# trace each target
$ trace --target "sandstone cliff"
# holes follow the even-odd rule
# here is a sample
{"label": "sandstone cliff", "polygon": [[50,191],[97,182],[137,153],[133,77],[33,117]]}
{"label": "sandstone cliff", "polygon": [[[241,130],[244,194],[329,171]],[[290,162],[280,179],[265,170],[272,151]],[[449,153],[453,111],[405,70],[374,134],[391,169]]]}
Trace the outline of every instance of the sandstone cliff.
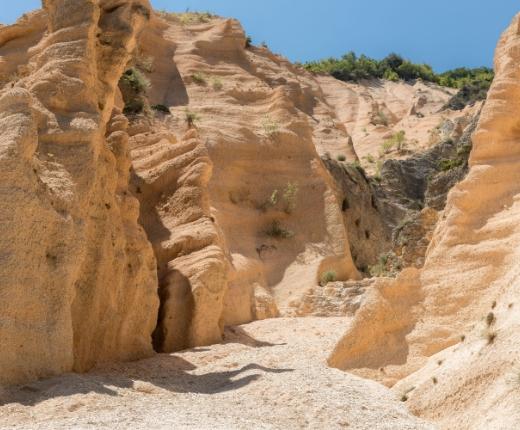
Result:
{"label": "sandstone cliff", "polygon": [[150,334],[154,327],[157,304],[155,258],[141,226],[137,223],[138,201],[128,193],[128,137],[124,130],[124,121],[111,116],[117,82],[134,47],[137,34],[150,17],[150,9],[146,2],[48,0],[44,2],[44,10],[30,14],[13,26],[0,28],[1,75],[12,76],[13,81],[5,85],[0,95],[2,137],[0,155],[1,234],[0,295],[1,326],[0,382],[11,383],[73,370],[86,370],[95,363],[110,360],[133,359],[151,354]]}
{"label": "sandstone cliff", "polygon": [[318,283],[322,272],[334,271],[339,279],[357,278],[357,272],[351,259],[348,239],[334,182],[318,156],[315,144],[327,148],[334,145],[355,158],[348,135],[343,127],[334,125],[335,112],[324,102],[317,82],[265,48],[246,47],[246,36],[236,20],[213,17],[186,23],[174,15],[162,14],[155,19],[142,36],[138,47],[139,57],[148,59],[151,68],[144,72],[151,82],[147,95],[149,105],[165,107],[150,122],[144,114],[131,117],[135,125],[131,140],[136,194],[141,202],[141,220],[155,249],[159,267],[159,285],[162,302],[156,339],[159,349],[169,351],[192,345],[208,344],[220,340],[223,325],[248,322],[255,319],[293,313],[307,290]]}
{"label": "sandstone cliff", "polygon": [[395,281],[381,280],[375,287],[345,336],[329,359],[332,364],[382,381],[391,385],[401,380],[394,388],[417,414],[439,422],[443,428],[462,429],[517,428],[520,422],[516,408],[518,371],[515,366],[520,352],[516,340],[517,303],[516,284],[518,280],[518,179],[517,152],[519,107],[517,94],[519,89],[520,16],[517,16],[499,41],[495,62],[496,76],[473,138],[474,148],[470,157],[469,175],[450,192],[447,205],[429,248],[424,268],[419,272],[407,271]]}
{"label": "sandstone cliff", "polygon": [[[345,129],[334,122],[335,113],[325,102],[316,80],[263,48],[246,47],[245,34],[236,20],[213,18],[205,22],[182,22],[173,15],[153,15],[146,1],[45,1],[43,10],[25,16],[14,25],[0,28],[3,89],[0,96],[3,120],[1,244],[3,260],[0,274],[4,323],[0,329],[2,341],[0,381],[11,383],[74,370],[83,371],[105,361],[133,359],[151,354],[153,350],[168,351],[220,342],[224,326],[295,312],[308,289],[318,284],[324,271],[344,280],[359,278],[351,256],[336,185],[317,154],[316,147],[348,154],[352,160],[356,157]],[[151,82],[128,109],[136,86],[135,71]]]}
{"label": "sandstone cliff", "polygon": [[[73,421],[79,426],[92,422],[149,426],[173,403],[177,409],[167,417],[171,425],[192,426],[191,407],[218,425],[248,429],[268,416],[269,424],[341,428],[356,422],[360,428],[432,428],[405,409],[446,429],[517,428],[520,424],[517,405],[516,284],[519,279],[517,154],[520,81],[520,14],[501,38],[496,55],[496,78],[487,101],[456,112],[445,108],[454,91],[421,82],[370,81],[353,84],[311,74],[264,48],[250,45],[238,21],[198,13],[154,13],[146,0],[45,0],[41,9],[0,30],[0,334],[0,385],[10,385],[105,365],[93,376],[69,375],[0,392],[0,417],[15,426],[34,425],[32,405],[41,401],[39,424],[67,427],[69,418],[60,415],[59,396],[65,392],[67,411],[72,413],[88,402],[93,412]],[[253,413],[214,418],[223,407],[243,401]],[[161,354],[137,364],[110,364],[205,345],[179,354]],[[328,358],[328,364],[359,376],[325,367],[325,358],[346,325],[347,330]],[[115,408],[100,419],[98,402]],[[131,399],[130,411],[114,393]],[[95,391],[90,404],[84,392]],[[382,382],[388,389],[358,376]],[[246,327],[232,327],[263,319]]]}

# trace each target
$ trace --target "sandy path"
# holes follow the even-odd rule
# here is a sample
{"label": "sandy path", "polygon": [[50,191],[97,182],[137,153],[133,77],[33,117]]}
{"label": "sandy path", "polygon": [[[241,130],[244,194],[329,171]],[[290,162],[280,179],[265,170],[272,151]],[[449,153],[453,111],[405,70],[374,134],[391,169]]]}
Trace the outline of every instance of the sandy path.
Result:
{"label": "sandy path", "polygon": [[361,429],[432,429],[410,415],[403,404],[387,389],[374,382],[362,379],[325,366],[325,357],[345,328],[344,318],[266,319],[227,331],[227,343],[170,355],[163,354],[147,360],[104,368],[85,375],[68,375],[11,389],[4,393],[0,409],[0,428],[35,429],[172,429],[331,429],[338,428]]}

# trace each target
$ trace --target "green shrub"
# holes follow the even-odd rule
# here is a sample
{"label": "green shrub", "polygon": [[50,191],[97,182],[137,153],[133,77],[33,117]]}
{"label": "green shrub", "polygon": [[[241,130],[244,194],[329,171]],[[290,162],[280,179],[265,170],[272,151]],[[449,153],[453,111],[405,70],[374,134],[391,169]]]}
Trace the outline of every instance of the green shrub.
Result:
{"label": "green shrub", "polygon": [[438,166],[441,171],[448,171],[460,166],[464,164],[464,160],[460,158],[457,158],[453,159],[443,159],[439,161]]}
{"label": "green shrub", "polygon": [[206,83],[206,76],[201,72],[195,72],[195,73],[191,75],[192,81],[199,85],[205,85]]}
{"label": "green shrub", "polygon": [[252,47],[252,45],[253,45],[251,36],[247,36],[246,39],[245,44],[245,48],[248,49]]}
{"label": "green shrub", "polygon": [[444,107],[454,110],[463,110],[467,105],[472,105],[479,101],[485,100],[492,81],[490,80],[483,80],[475,79],[462,86],[457,94],[452,97]]}
{"label": "green shrub", "polygon": [[337,160],[341,162],[347,161],[346,160],[346,156],[342,154],[341,154],[337,156]]}
{"label": "green shrub", "polygon": [[137,114],[145,110],[147,103],[145,95],[147,90],[150,86],[149,80],[136,68],[130,68],[124,72],[119,81],[119,87],[121,91],[125,105],[123,111],[126,114]]}
{"label": "green shrub", "polygon": [[391,149],[395,147],[400,153],[404,148],[406,141],[405,135],[405,131],[402,130],[392,135],[392,137],[384,141],[382,145],[382,150],[385,154]]}
{"label": "green shrub", "polygon": [[406,81],[420,79],[444,86],[461,89],[466,86],[480,82],[487,84],[486,92],[494,76],[493,71],[485,67],[471,69],[465,68],[459,68],[438,74],[433,71],[432,67],[426,64],[417,64],[405,59],[400,55],[393,53],[381,60],[376,60],[363,55],[358,56],[352,51],[339,58],[330,58],[306,63],[303,67],[312,72],[329,74],[343,81],[358,81],[364,79],[384,79],[392,81],[402,80]]}
{"label": "green shrub", "polygon": [[286,239],[291,238],[294,236],[294,232],[290,230],[283,228],[278,220],[274,220],[269,226],[264,233],[268,236],[279,239]]}
{"label": "green shrub", "polygon": [[400,78],[398,74],[393,70],[386,70],[383,75],[383,79],[389,80],[390,81],[395,82],[399,81]]}
{"label": "green shrub", "polygon": [[337,279],[337,275],[335,271],[329,270],[322,273],[320,279],[320,285],[323,286],[331,282],[335,282]]}
{"label": "green shrub", "polygon": [[150,107],[154,110],[167,114],[171,114],[171,113],[168,107],[164,105],[160,104],[157,104]]}
{"label": "green shrub", "polygon": [[388,141],[384,141],[381,145],[381,148],[379,152],[380,156],[382,156],[390,152],[391,149],[393,148],[394,144],[395,143],[390,140],[386,140]]}
{"label": "green shrub", "polygon": [[375,163],[375,159],[373,155],[369,154],[363,157],[367,162],[371,164]]}
{"label": "green shrub", "polygon": [[212,88],[216,91],[219,91],[223,89],[223,84],[222,80],[218,77],[213,77],[211,80],[212,84]]}
{"label": "green shrub", "polygon": [[194,127],[196,124],[196,122],[200,121],[200,116],[196,113],[187,109],[185,111],[185,119],[188,126],[190,128]]}
{"label": "green shrub", "polygon": [[358,160],[350,162],[349,161],[348,165],[350,168],[355,169],[360,169],[361,167],[361,165]]}
{"label": "green shrub", "polygon": [[397,273],[402,268],[402,264],[398,257],[394,253],[391,252],[380,255],[376,264],[374,265],[368,266],[368,270],[369,274],[373,277],[394,277]]}
{"label": "green shrub", "polygon": [[266,136],[271,137],[276,133],[278,132],[279,128],[279,124],[269,116],[267,115],[266,115],[263,120],[262,125],[263,130],[266,135]]}
{"label": "green shrub", "polygon": [[372,123],[372,124],[377,125],[381,125],[388,126],[389,122],[388,118],[384,112],[382,111],[378,111],[376,114],[375,118],[373,118]]}
{"label": "green shrub", "polygon": [[128,85],[136,94],[144,94],[150,86],[150,82],[138,69],[134,68],[129,68],[131,69],[126,70],[123,75],[120,79],[120,84]]}

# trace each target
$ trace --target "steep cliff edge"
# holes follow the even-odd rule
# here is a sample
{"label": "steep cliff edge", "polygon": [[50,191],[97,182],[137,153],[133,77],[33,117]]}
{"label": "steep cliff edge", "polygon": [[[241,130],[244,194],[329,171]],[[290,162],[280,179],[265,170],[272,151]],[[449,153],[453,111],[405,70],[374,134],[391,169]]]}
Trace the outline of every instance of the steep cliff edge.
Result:
{"label": "steep cliff edge", "polygon": [[442,428],[461,429],[516,428],[520,425],[518,410],[518,370],[515,366],[520,354],[517,336],[518,316],[517,295],[519,248],[518,166],[520,67],[520,15],[517,15],[499,42],[495,59],[496,76],[473,138],[474,147],[470,157],[469,175],[450,192],[447,204],[428,251],[424,267],[420,272],[407,271],[395,281],[381,280],[329,360],[333,365],[392,384],[400,380],[394,388],[418,415],[438,421]]}
{"label": "steep cliff edge", "polygon": [[13,26],[0,28],[1,75],[13,77],[1,92],[0,195],[2,199],[0,210],[0,312],[1,318],[0,383],[13,383],[74,370],[86,370],[96,363],[110,360],[133,359],[152,354],[150,335],[155,326],[157,273],[154,256],[143,230],[137,223],[138,203],[127,191],[129,162],[124,125],[115,128],[116,118],[111,118],[117,83],[136,41],[136,36],[151,14],[147,1],[116,2],[112,1],[46,0],[43,10],[30,14]]}

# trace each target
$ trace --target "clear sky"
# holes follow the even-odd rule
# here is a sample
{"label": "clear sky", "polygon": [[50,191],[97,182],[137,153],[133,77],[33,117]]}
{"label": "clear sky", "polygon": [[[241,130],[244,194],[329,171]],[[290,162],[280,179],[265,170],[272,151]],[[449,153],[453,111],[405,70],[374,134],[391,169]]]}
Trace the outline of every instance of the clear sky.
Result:
{"label": "clear sky", "polygon": [[[225,16],[235,17],[240,20],[255,43],[266,42],[273,51],[284,55],[293,61],[303,61],[341,55],[350,50],[377,58],[381,58],[391,52],[396,52],[416,62],[428,62],[438,71],[461,66],[473,67],[483,65],[491,66],[495,46],[500,34],[520,10],[520,2],[516,0],[150,0],[155,8],[176,11],[192,10],[209,11]],[[22,13],[41,6],[40,0],[4,0],[0,12],[0,23],[11,23]]]}

